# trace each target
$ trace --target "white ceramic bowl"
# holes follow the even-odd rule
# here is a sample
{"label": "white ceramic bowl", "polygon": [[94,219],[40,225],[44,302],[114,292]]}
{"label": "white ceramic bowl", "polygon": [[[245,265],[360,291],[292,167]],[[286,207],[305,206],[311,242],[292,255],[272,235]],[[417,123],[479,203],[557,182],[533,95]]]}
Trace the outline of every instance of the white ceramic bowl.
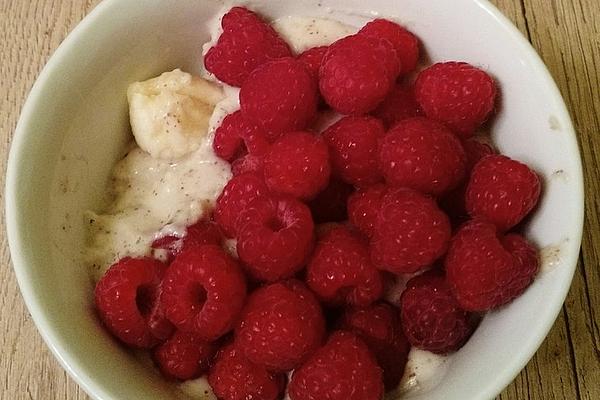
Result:
{"label": "white ceramic bowl", "polygon": [[[80,258],[85,236],[84,210],[99,208],[110,172],[130,135],[125,94],[128,83],[177,67],[191,72],[199,70],[201,44],[209,38],[206,23],[223,4],[218,0],[107,0],[100,4],[65,40],[39,77],[22,112],[10,154],[6,191],[6,212],[11,255],[23,297],[42,336],[66,370],[95,399],[173,399],[172,388],[115,343],[100,326],[92,310],[93,284]],[[256,0],[251,5],[271,19],[286,15],[325,16],[360,26],[368,16],[380,15],[397,18],[422,38],[431,61],[464,60],[483,67],[497,77],[502,93],[501,111],[493,125],[493,137],[501,151],[534,167],[544,178],[543,202],[527,226],[527,233],[543,250],[544,271],[525,294],[508,306],[487,316],[467,345],[452,357],[449,371],[435,389],[414,399],[490,399],[502,390],[526,364],[550,330],[569,288],[579,251],[583,216],[583,194],[581,165],[574,131],[560,94],[542,62],[516,28],[485,0],[371,0],[312,0],[278,1]]]}

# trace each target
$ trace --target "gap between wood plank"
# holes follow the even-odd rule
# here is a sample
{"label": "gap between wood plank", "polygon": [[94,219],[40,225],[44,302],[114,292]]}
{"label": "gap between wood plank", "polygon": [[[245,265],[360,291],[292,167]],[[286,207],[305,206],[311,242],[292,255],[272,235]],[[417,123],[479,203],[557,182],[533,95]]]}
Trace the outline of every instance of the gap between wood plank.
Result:
{"label": "gap between wood plank", "polygon": [[528,40],[531,44],[531,40],[532,36],[531,35],[529,23],[527,13],[525,2],[525,0],[519,0],[520,5],[525,24],[526,34]]}
{"label": "gap between wood plank", "polygon": [[[571,371],[574,378],[575,387],[577,400],[581,400],[580,385],[577,370],[577,362],[575,354],[573,341],[571,335],[571,331],[569,318],[568,313],[565,306],[563,304],[562,311],[564,318],[566,330],[566,334],[569,344],[569,352],[572,364],[573,364],[573,370]],[[579,257],[581,265],[583,265],[583,261],[581,253]]]}
{"label": "gap between wood plank", "polygon": [[[600,330],[597,325],[597,321],[596,320],[591,313],[593,308],[592,302],[590,298],[590,284],[589,286],[586,270],[583,254],[583,251],[580,251],[579,257],[581,269],[581,273],[584,286],[585,300],[587,304],[590,311],[590,323],[593,325],[590,330],[590,335],[592,336],[594,343],[600,341],[596,337],[596,331]],[[600,351],[596,348],[594,348],[595,352],[595,357],[600,360]]]}

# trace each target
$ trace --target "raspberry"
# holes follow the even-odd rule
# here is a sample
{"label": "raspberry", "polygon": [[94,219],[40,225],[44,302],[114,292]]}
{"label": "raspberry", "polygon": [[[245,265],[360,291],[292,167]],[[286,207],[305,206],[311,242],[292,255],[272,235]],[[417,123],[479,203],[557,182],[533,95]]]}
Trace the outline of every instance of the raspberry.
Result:
{"label": "raspberry", "polygon": [[376,44],[379,58],[379,62],[383,64],[388,75],[391,81],[390,89],[393,87],[402,69],[399,58],[392,43],[384,38],[370,37],[366,35],[363,36]]}
{"label": "raspberry", "polygon": [[364,341],[375,356],[379,365],[382,369],[385,387],[386,391],[395,389],[398,385],[404,371],[410,349],[410,344],[404,335],[397,310],[389,304],[379,303],[368,307],[347,309],[343,316],[341,324],[342,328],[351,331]]}
{"label": "raspberry", "polygon": [[473,169],[467,188],[465,197],[466,209],[471,217],[479,217],[493,223],[502,231],[508,230],[522,221],[537,204],[541,189],[540,177],[526,165],[502,155],[490,155],[480,160]]}
{"label": "raspberry", "polygon": [[[151,245],[152,249],[157,250],[164,250],[166,253],[166,262],[170,263],[175,256],[177,254],[181,251],[183,244],[183,238],[173,235],[169,235],[154,240]],[[158,259],[159,257],[154,256]]]}
{"label": "raspberry", "polygon": [[464,138],[471,136],[475,130],[488,119],[494,107],[497,89],[494,80],[485,72],[466,63],[456,62],[437,63],[420,73],[415,84],[415,93],[418,102],[428,117],[443,123]]}
{"label": "raspberry", "polygon": [[463,141],[463,145],[466,155],[466,180],[457,187],[445,195],[440,201],[440,205],[448,214],[452,222],[457,226],[467,221],[468,217],[465,205],[465,197],[468,181],[474,166],[479,160],[488,155],[495,154],[495,150],[489,145],[481,141],[475,136]]}
{"label": "raspberry", "polygon": [[539,258],[537,249],[524,238],[517,234],[500,235],[493,224],[479,220],[472,220],[461,227],[452,239],[445,261],[445,265],[448,280],[459,303],[465,309],[471,311],[484,311],[498,307],[509,302],[524,292],[534,279],[539,269]]}
{"label": "raspberry", "polygon": [[259,197],[268,193],[268,190],[262,178],[250,173],[246,173],[235,176],[229,181],[216,201],[216,207],[214,213],[216,223],[220,226],[225,235],[233,238],[236,234],[236,226],[239,215],[250,202]]}
{"label": "raspberry", "polygon": [[95,304],[101,319],[109,331],[124,343],[130,346],[140,348],[149,348],[159,343],[159,339],[153,335],[150,324],[157,301],[161,282],[166,266],[158,261],[148,258],[133,259],[127,257],[112,265],[103,277],[98,282],[95,289]]}
{"label": "raspberry", "polygon": [[255,174],[263,177],[264,171],[264,156],[259,156],[251,154],[247,154],[239,158],[232,162],[231,167],[232,175],[236,176],[248,173]]}
{"label": "raspberry", "polygon": [[246,400],[250,399],[265,400],[276,400],[280,399],[284,389],[285,383],[285,375],[278,373],[273,373],[269,372],[263,367],[251,363],[233,343],[220,350],[217,355],[213,366],[208,377],[208,381],[216,396],[222,400]]}
{"label": "raspberry", "polygon": [[178,255],[170,266],[165,274],[161,299],[166,315],[173,324],[183,331],[194,333],[206,340],[214,340],[231,330],[244,304],[246,293],[246,283],[242,272],[236,262],[232,259],[219,247],[212,245],[188,248]]}
{"label": "raspberry", "polygon": [[232,7],[228,12],[224,14],[221,20],[221,25],[224,31],[234,32],[243,28],[243,25],[257,24],[261,25],[264,24],[270,26],[265,22],[255,13],[247,8],[238,6],[239,7]]}
{"label": "raspberry", "polygon": [[186,228],[186,235],[183,239],[183,249],[186,249],[190,247],[196,247],[204,245],[212,244],[217,246],[221,245],[222,239],[221,235],[217,226],[214,221],[204,221],[200,221]]}
{"label": "raspberry", "polygon": [[408,187],[423,192],[435,195],[441,194],[457,186],[464,177],[466,162],[466,155],[459,139],[443,125],[421,117],[401,121],[392,128],[385,136],[381,142],[379,156],[381,170],[388,184],[401,187]]}
{"label": "raspberry", "polygon": [[319,298],[332,305],[339,305],[346,304],[364,306],[371,304],[382,296],[383,290],[382,278],[379,272],[373,265],[370,259],[367,243],[359,236],[352,233],[347,227],[337,227],[326,232],[319,240],[307,267],[306,279],[309,287],[316,293]]}
{"label": "raspberry", "polygon": [[385,19],[376,19],[366,24],[357,34],[386,39],[393,45],[401,64],[401,75],[409,74],[415,70],[418,62],[420,53],[419,46],[419,42],[416,36],[398,24]]}
{"label": "raspberry", "polygon": [[385,270],[395,273],[412,273],[426,268],[445,253],[451,236],[451,230],[448,218],[438,207],[434,200],[413,190],[407,189],[389,190],[383,197],[374,228],[371,244],[371,256],[376,265]]}
{"label": "raspberry", "polygon": [[209,49],[204,58],[204,63],[207,70],[212,73],[221,81],[233,86],[239,87],[243,84],[254,69],[270,60],[292,55],[290,48],[278,35],[273,28],[253,12],[241,7],[235,7],[222,17],[221,24],[223,28],[223,32],[218,39],[217,44]]}
{"label": "raspberry", "polygon": [[370,238],[372,237],[382,199],[386,191],[386,187],[382,183],[368,188],[359,189],[348,198],[348,213],[349,221],[365,235]]}
{"label": "raspberry", "polygon": [[414,88],[405,84],[398,83],[381,104],[377,108],[373,113],[373,115],[382,120],[387,128],[391,128],[397,123],[405,119],[421,116],[423,113],[415,98],[414,92]]}
{"label": "raspberry", "polygon": [[293,132],[287,134],[276,141],[271,147],[265,158],[264,165],[264,171],[265,181],[269,189],[274,192],[286,194],[305,200],[313,198],[328,185],[330,173],[329,155],[327,145],[321,137],[308,132]]}
{"label": "raspberry", "polygon": [[151,308],[147,317],[147,323],[151,334],[162,341],[169,339],[175,330],[174,325],[170,322],[166,316],[164,308],[160,299],[162,295],[162,285],[159,285],[156,291],[148,293],[142,292],[143,297],[145,294],[146,299],[142,298],[141,305],[150,300],[147,298],[154,299],[152,308]]}
{"label": "raspberry", "polygon": [[272,141],[283,133],[304,129],[313,121],[316,115],[318,100],[318,94],[316,82],[301,62],[292,58],[283,58],[265,64],[255,70],[242,86],[239,95],[241,110],[245,118],[255,123],[265,131]]}
{"label": "raspberry", "polygon": [[336,331],[330,337],[326,345],[322,347],[303,365],[295,371],[288,386],[289,398],[295,400],[382,400],[384,393],[382,371],[365,343],[351,333],[343,331]]}
{"label": "raspberry", "polygon": [[239,110],[226,116],[220,126],[217,128],[213,142],[213,148],[217,156],[225,160],[230,162],[247,154],[262,155],[268,150],[269,144],[265,134],[255,125],[247,122],[244,118]]}
{"label": "raspberry", "polygon": [[291,280],[273,284],[257,289],[249,298],[235,333],[235,340],[239,348],[249,360],[270,370],[281,371],[289,371],[299,366],[321,345],[325,331],[325,323],[321,308],[314,296],[303,284],[295,280]]}
{"label": "raspberry", "polygon": [[212,359],[217,349],[215,345],[202,339],[193,333],[177,331],[169,340],[157,347],[154,351],[153,357],[161,372],[164,376],[172,379],[187,380],[197,378],[208,371]]}
{"label": "raspberry", "polygon": [[342,114],[363,114],[373,110],[384,99],[391,88],[398,74],[398,58],[389,42],[361,35],[353,35],[341,39],[330,45],[324,57],[319,73],[319,84],[322,96],[331,107]]}
{"label": "raspberry", "polygon": [[322,191],[309,204],[313,218],[315,223],[338,222],[343,221],[347,219],[347,202],[349,197],[354,191],[353,187],[337,179],[331,179],[328,186]]}
{"label": "raspberry", "polygon": [[248,272],[256,279],[264,281],[275,281],[292,276],[301,269],[312,248],[314,224],[308,207],[297,200],[288,196],[265,196],[256,199],[247,206],[240,216],[238,223],[237,250],[239,257],[243,261]]}
{"label": "raspberry", "polygon": [[331,126],[323,133],[323,137],[328,144],[333,172],[343,180],[351,184],[362,186],[374,184],[381,180],[381,175],[379,171],[377,154],[379,141],[385,134],[383,123],[376,118],[365,116],[359,117],[352,116],[343,118]]}
{"label": "raspberry", "polygon": [[298,60],[302,62],[315,80],[318,79],[319,71],[321,65],[324,57],[328,49],[328,46],[320,46],[318,47],[310,48],[298,56]]}
{"label": "raspberry", "polygon": [[196,223],[186,228],[186,233],[184,237],[180,238],[176,236],[169,235],[156,240],[152,244],[152,248],[164,250],[167,252],[167,259],[169,262],[184,249],[204,245],[211,244],[219,246],[221,245],[222,239],[219,229],[215,222],[208,220],[201,220]]}
{"label": "raspberry", "polygon": [[439,354],[446,354],[457,350],[462,347],[476,328],[478,321],[478,316],[462,310],[453,295],[447,281],[443,275],[437,271],[430,271],[411,279],[401,297],[401,305],[400,305],[402,325],[407,338],[413,346]]}

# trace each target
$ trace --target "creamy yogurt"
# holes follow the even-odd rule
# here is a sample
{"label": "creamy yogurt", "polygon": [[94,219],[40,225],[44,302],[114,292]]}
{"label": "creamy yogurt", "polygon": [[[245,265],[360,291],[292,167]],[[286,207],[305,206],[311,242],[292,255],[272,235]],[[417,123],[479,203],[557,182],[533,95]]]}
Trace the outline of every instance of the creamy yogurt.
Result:
{"label": "creamy yogurt", "polygon": [[346,36],[356,33],[356,28],[331,19],[289,16],[275,20],[272,25],[282,38],[288,43],[295,54],[299,54],[308,49],[315,47],[328,45]]}
{"label": "creamy yogurt", "polygon": [[448,357],[437,355],[428,351],[412,348],[409,354],[408,360],[403,377],[397,390],[385,398],[396,399],[407,393],[427,392],[432,389],[441,381],[447,370],[449,363]]}
{"label": "creamy yogurt", "polygon": [[179,385],[180,389],[187,395],[191,398],[199,400],[217,400],[217,398],[209,384],[207,378],[204,376],[197,379],[184,382]]}
{"label": "creamy yogurt", "polygon": [[99,275],[103,274],[108,267],[117,260],[128,256],[132,257],[149,256],[151,252],[151,245],[154,240],[165,235],[181,236],[185,234],[185,227],[194,223],[208,210],[212,208],[215,200],[230,177],[230,168],[226,163],[215,156],[209,140],[205,140],[198,150],[183,159],[173,162],[153,158],[135,145],[115,167],[109,190],[114,194],[114,200],[101,215],[90,211],[86,217],[90,225],[91,243],[88,249],[88,261]]}

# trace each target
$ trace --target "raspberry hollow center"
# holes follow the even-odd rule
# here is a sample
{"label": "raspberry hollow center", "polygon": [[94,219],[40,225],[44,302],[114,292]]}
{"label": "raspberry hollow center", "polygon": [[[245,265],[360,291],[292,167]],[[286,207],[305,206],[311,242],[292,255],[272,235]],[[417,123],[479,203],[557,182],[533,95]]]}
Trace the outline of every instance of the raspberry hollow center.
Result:
{"label": "raspberry hollow center", "polygon": [[267,221],[266,226],[270,229],[275,232],[279,232],[280,231],[286,227],[286,225],[283,220],[279,218],[275,216],[274,216]]}
{"label": "raspberry hollow center", "polygon": [[197,283],[189,286],[188,297],[188,303],[193,311],[194,312],[199,312],[204,305],[207,299],[207,292],[201,284]]}
{"label": "raspberry hollow center", "polygon": [[136,291],[136,304],[137,308],[142,316],[146,317],[150,314],[157,299],[155,287],[151,285],[140,285]]}

